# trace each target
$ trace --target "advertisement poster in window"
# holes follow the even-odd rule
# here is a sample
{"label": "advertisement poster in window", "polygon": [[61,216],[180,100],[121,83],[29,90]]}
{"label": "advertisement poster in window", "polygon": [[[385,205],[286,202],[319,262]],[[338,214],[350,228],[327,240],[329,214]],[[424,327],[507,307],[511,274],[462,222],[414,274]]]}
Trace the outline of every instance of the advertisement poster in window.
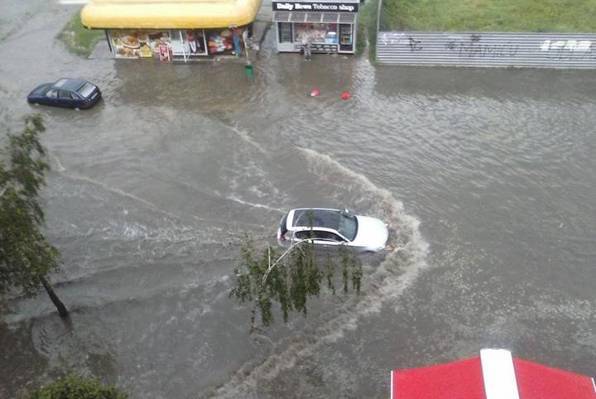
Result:
{"label": "advertisement poster in window", "polygon": [[197,55],[203,55],[207,54],[207,49],[206,51],[205,45],[204,30],[187,30],[183,32],[183,36],[184,40],[183,43],[187,52],[190,56]]}
{"label": "advertisement poster in window", "polygon": [[140,31],[118,30],[114,30],[110,32],[111,43],[115,53],[116,58],[134,59],[141,58],[150,58],[156,55],[160,56],[160,46],[163,51],[164,46],[168,49],[167,52],[170,53],[170,36],[168,31]]}
{"label": "advertisement poster in window", "polygon": [[226,29],[222,31],[210,31],[208,34],[208,44],[209,54],[219,54],[227,52],[231,52],[233,48],[233,44],[232,33],[230,29]]}

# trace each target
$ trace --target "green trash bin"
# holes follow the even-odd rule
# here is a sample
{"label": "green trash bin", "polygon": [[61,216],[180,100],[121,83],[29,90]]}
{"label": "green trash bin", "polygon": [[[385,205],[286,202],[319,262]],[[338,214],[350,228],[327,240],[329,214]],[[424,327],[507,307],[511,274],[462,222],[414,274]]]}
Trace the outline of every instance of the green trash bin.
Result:
{"label": "green trash bin", "polygon": [[254,77],[253,65],[249,63],[245,65],[245,73],[247,77],[252,78]]}

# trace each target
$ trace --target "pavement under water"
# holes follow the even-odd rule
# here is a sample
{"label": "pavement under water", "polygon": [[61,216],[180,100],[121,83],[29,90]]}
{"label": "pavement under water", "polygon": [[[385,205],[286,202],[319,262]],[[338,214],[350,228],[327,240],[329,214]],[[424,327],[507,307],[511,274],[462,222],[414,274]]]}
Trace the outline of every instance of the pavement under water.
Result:
{"label": "pavement under water", "polygon": [[[42,112],[48,128],[44,136],[52,167],[44,197],[49,237],[62,253],[63,269],[52,278],[57,292],[73,312],[69,323],[61,321],[44,293],[32,298],[11,297],[0,328],[0,397],[12,397],[23,388],[37,386],[70,369],[117,383],[137,398],[239,397],[244,398],[383,398],[388,396],[389,370],[475,356],[482,347],[508,347],[517,356],[590,375],[596,363],[596,268],[596,72],[573,71],[375,67],[360,57],[314,55],[310,63],[293,54],[275,54],[270,31],[254,64],[254,79],[248,79],[241,65],[221,63],[187,65],[105,59],[85,60],[69,54],[54,37],[75,10],[49,2],[12,2],[7,5],[13,15],[0,49],[7,56],[0,66],[0,122],[15,132],[20,129],[24,114]],[[394,252],[365,259],[362,295],[323,295],[312,300],[307,318],[295,314],[286,326],[279,316],[274,327],[249,335],[249,308],[228,298],[241,239],[248,232],[258,240],[273,242],[276,225],[285,210],[298,206],[344,207],[385,220],[398,234],[393,238]],[[105,101],[89,111],[76,111],[28,106],[24,96],[37,84],[64,76],[87,78],[101,86]],[[347,102],[339,99],[344,89],[353,95]],[[314,86],[322,91],[319,97],[308,96]]]}

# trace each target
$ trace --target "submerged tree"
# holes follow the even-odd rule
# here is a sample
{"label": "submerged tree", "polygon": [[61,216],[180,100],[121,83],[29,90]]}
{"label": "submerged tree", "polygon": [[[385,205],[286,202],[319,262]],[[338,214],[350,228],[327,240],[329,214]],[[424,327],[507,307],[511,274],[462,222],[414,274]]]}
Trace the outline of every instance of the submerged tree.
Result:
{"label": "submerged tree", "polygon": [[62,317],[66,317],[68,312],[65,306],[56,295],[47,279],[47,275],[58,268],[59,253],[49,242],[41,230],[46,219],[40,203],[39,192],[45,184],[45,173],[49,170],[45,150],[39,140],[39,134],[46,130],[40,115],[26,116],[24,132],[15,135],[8,133],[6,147],[0,153],[0,295],[11,289],[19,289],[29,296],[43,286]]}
{"label": "submerged tree", "polygon": [[[251,332],[256,326],[257,312],[260,316],[262,325],[267,326],[273,322],[273,302],[278,302],[285,323],[288,321],[289,313],[295,311],[307,315],[307,301],[309,297],[319,295],[321,291],[321,285],[324,280],[328,289],[335,295],[335,276],[336,266],[334,262],[334,256],[327,252],[323,263],[317,254],[313,244],[308,240],[300,241],[292,244],[285,252],[280,253],[268,245],[260,254],[251,239],[247,238],[241,245],[241,265],[234,270],[236,279],[235,285],[229,294],[241,303],[253,302],[253,307],[251,313]],[[339,259],[342,275],[343,291],[347,294],[350,285],[359,294],[362,275],[362,266],[358,258],[342,245],[339,250]]]}

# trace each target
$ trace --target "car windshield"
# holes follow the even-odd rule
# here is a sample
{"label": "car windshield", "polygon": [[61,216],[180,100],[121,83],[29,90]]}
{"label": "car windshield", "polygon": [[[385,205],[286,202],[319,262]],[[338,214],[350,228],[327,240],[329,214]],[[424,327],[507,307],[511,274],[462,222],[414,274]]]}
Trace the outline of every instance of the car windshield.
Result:
{"label": "car windshield", "polygon": [[45,84],[35,89],[33,92],[34,95],[43,95],[47,93],[51,86],[51,84]]}
{"label": "car windshield", "polygon": [[355,239],[357,232],[358,227],[357,218],[353,215],[346,214],[344,213],[340,213],[340,218],[338,232],[351,241]]}
{"label": "car windshield", "polygon": [[295,212],[293,226],[312,227],[322,227],[336,230],[350,241],[356,237],[357,227],[357,220],[355,216],[338,210],[318,209],[300,209]]}
{"label": "car windshield", "polygon": [[82,96],[86,98],[90,96],[94,90],[95,88],[96,87],[88,82],[86,82],[82,87],[78,89],[78,93],[82,95]]}

